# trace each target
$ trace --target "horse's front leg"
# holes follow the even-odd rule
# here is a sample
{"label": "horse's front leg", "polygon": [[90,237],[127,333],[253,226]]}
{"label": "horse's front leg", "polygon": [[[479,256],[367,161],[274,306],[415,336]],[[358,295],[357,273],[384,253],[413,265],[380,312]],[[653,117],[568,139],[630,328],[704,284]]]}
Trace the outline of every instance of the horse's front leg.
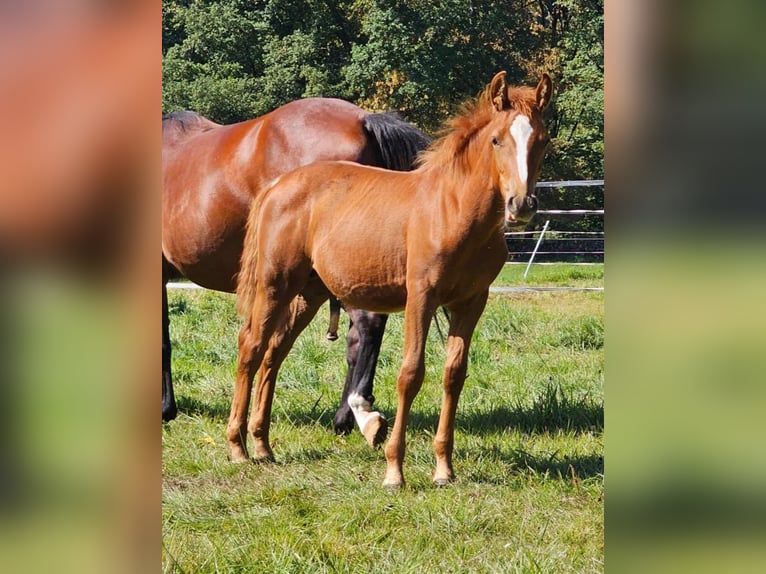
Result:
{"label": "horse's front leg", "polygon": [[274,392],[279,369],[298,336],[308,325],[328,296],[326,288],[317,280],[309,283],[301,294],[292,300],[286,314],[282,316],[277,328],[269,341],[269,345],[259,370],[254,403],[252,407],[248,429],[254,443],[254,459],[259,460],[275,460],[269,442],[269,433]]}
{"label": "horse's front leg", "polygon": [[402,487],[405,483],[402,469],[405,450],[405,436],[410,408],[415,397],[422,386],[425,370],[425,347],[427,335],[431,320],[436,308],[427,297],[410,289],[408,284],[408,299],[405,311],[404,326],[404,356],[397,380],[398,407],[394,425],[385,452],[387,466],[383,485],[387,487]]}
{"label": "horse's front leg", "polygon": [[382,414],[371,409],[374,402],[373,389],[375,372],[383,336],[388,316],[355,309],[348,309],[351,325],[347,338],[347,360],[348,370],[340,405],[333,422],[336,433],[345,434],[351,432],[355,421],[370,446],[377,447],[384,441],[387,433],[388,423]]}
{"label": "horse's front leg", "polygon": [[459,398],[466,376],[469,347],[475,327],[486,305],[488,291],[460,305],[451,307],[451,316],[443,383],[443,396],[440,416],[437,430],[434,440],[434,448],[436,459],[436,465],[433,481],[437,486],[443,486],[454,479],[452,460],[455,418]]}

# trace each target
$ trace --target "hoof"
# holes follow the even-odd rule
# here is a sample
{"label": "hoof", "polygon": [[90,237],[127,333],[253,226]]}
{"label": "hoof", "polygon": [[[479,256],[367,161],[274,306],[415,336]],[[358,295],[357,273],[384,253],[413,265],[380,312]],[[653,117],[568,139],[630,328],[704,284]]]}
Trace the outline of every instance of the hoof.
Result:
{"label": "hoof", "polygon": [[454,481],[455,477],[454,473],[451,467],[447,467],[449,468],[438,469],[435,471],[432,480],[433,484],[437,487],[445,487]]}
{"label": "hoof", "polygon": [[353,431],[354,427],[354,419],[351,417],[345,417],[340,419],[336,418],[333,422],[333,429],[336,435],[345,436],[349,434]]}
{"label": "hoof", "polygon": [[387,436],[388,424],[387,419],[378,413],[378,417],[371,417],[364,427],[363,434],[369,445],[374,449],[379,447],[385,440]]}
{"label": "hoof", "polygon": [[162,414],[162,421],[164,422],[168,422],[175,419],[177,416],[177,410],[174,406],[173,408],[167,409],[168,410],[163,409]]}
{"label": "hoof", "polygon": [[383,488],[384,488],[390,491],[399,491],[405,487],[405,482],[404,478],[402,474],[398,472],[387,472],[382,484]]}
{"label": "hoof", "polygon": [[326,339],[330,341],[334,341],[338,339],[338,337],[337,332],[330,332],[328,331],[326,335]]}
{"label": "hoof", "polygon": [[383,488],[389,490],[387,491],[396,492],[401,491],[405,487],[405,483],[402,481],[398,482],[394,481],[389,482],[388,480],[384,480],[382,484]]}
{"label": "hoof", "polygon": [[260,463],[272,463],[276,460],[273,453],[270,449],[256,449],[253,456],[253,462]]}
{"label": "hoof", "polygon": [[240,463],[249,462],[249,458],[245,440],[241,441],[234,439],[229,439],[228,443],[229,449],[229,461],[236,463]]}
{"label": "hoof", "polygon": [[237,464],[241,464],[245,463],[250,462],[250,458],[245,454],[240,453],[236,454],[232,453],[229,457],[230,462]]}
{"label": "hoof", "polygon": [[275,457],[272,455],[268,455],[266,456],[254,457],[252,458],[252,462],[258,464],[268,464],[275,463],[276,461]]}

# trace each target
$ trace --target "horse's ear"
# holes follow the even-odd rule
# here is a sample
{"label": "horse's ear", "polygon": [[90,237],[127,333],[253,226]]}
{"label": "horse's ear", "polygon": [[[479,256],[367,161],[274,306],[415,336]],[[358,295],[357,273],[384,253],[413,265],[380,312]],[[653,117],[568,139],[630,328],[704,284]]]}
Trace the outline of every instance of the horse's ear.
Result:
{"label": "horse's ear", "polygon": [[506,73],[505,71],[501,71],[494,76],[490,84],[490,96],[492,104],[496,111],[501,111],[510,105],[507,94]]}
{"label": "horse's ear", "polygon": [[535,97],[536,104],[541,111],[545,109],[550,102],[552,95],[552,81],[550,77],[547,73],[543,73],[542,77],[536,88]]}

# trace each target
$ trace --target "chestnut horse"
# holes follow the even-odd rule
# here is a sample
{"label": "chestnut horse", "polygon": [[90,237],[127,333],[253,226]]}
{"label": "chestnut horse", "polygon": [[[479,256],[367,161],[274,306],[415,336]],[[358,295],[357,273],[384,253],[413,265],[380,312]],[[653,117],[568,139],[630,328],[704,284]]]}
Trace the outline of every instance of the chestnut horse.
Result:
{"label": "chestnut horse", "polygon": [[[279,178],[250,214],[237,290],[239,314],[245,319],[240,334],[236,385],[227,432],[232,461],[247,460],[246,431],[253,435],[255,459],[274,459],[269,443],[270,413],[274,384],[260,377],[249,424],[245,427],[253,377],[260,366],[272,335],[287,347],[331,292],[344,304],[385,313],[404,310],[404,355],[397,381],[398,405],[394,426],[384,453],[388,464],[383,485],[397,487],[405,483],[402,469],[408,413],[424,377],[424,350],[431,319],[439,305],[449,309],[450,319],[441,411],[434,443],[436,466],[433,481],[439,486],[454,479],[452,460],[455,412],[466,374],[469,345],[474,329],[487,301],[489,287],[507,259],[507,249],[503,233],[504,225],[527,222],[536,211],[535,187],[549,138],[541,115],[553,93],[550,77],[545,73],[536,87],[508,87],[504,72],[498,73],[477,100],[449,122],[446,134],[421,156],[417,170],[399,173],[345,162],[318,162]],[[365,409],[364,397],[352,396],[349,400],[353,409]]]}
{"label": "chestnut horse", "polygon": [[[320,160],[347,160],[399,170],[411,169],[415,155],[431,142],[427,135],[392,114],[371,114],[348,102],[327,98],[310,98],[289,103],[259,118],[231,125],[220,125],[192,112],[176,112],[163,117],[163,205],[162,209],[163,319],[163,421],[177,416],[171,376],[166,283],[169,279],[184,276],[204,287],[234,293],[248,212],[252,202],[278,176],[303,165]],[[387,316],[348,308],[352,324],[348,337],[347,361],[349,367],[340,406],[334,420],[335,432],[346,433],[352,430],[355,419],[347,400],[351,392],[365,397],[371,406],[374,371]],[[364,429],[367,440],[374,446],[386,437],[387,422],[379,413],[367,417],[375,423]],[[274,376],[283,356],[269,355],[273,370],[264,369],[264,377]],[[337,315],[333,312],[333,319],[337,330]]]}

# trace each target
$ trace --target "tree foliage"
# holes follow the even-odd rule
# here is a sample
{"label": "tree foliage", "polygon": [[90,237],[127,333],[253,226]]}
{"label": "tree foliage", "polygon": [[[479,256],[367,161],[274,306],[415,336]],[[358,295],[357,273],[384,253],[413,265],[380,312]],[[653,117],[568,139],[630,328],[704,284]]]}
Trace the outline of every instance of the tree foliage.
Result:
{"label": "tree foliage", "polygon": [[477,94],[496,71],[505,68],[512,83],[535,83],[543,70],[553,75],[557,93],[548,117],[553,141],[543,176],[547,179],[603,178],[603,0],[448,0],[441,2],[415,0],[163,0],[163,110],[191,109],[220,122],[229,123],[261,115],[293,99],[314,96],[341,97],[372,111],[399,110],[409,120],[432,133],[464,100]]}

